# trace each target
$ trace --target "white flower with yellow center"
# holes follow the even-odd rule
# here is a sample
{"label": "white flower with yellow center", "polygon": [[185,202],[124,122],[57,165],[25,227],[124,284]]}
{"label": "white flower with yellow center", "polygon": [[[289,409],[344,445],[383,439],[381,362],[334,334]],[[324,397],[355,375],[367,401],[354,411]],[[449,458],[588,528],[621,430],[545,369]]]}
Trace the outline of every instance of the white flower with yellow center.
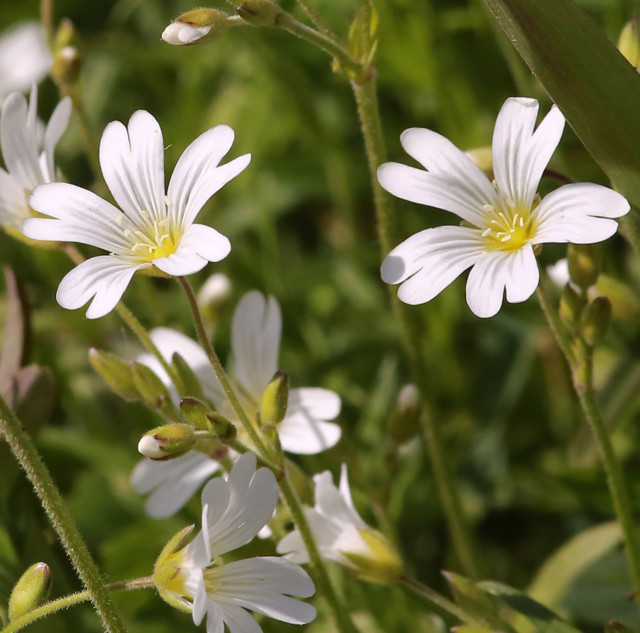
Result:
{"label": "white flower with yellow center", "polygon": [[265,468],[256,469],[256,457],[251,453],[246,453],[237,460],[227,479],[217,478],[210,481],[202,492],[202,531],[185,547],[176,551],[189,530],[184,530],[171,540],[160,555],[155,565],[153,578],[160,595],[172,606],[191,612],[195,624],[200,624],[207,616],[207,633],[222,633],[225,623],[231,633],[261,633],[261,628],[246,610],[250,610],[281,621],[298,625],[308,623],[315,618],[316,611],[313,606],[296,599],[311,597],[315,591],[313,583],[305,571],[297,563],[278,557],[257,557],[225,563],[223,555],[250,542],[271,517],[278,501],[278,487],[273,473]]}
{"label": "white flower with yellow center", "polygon": [[94,257],[80,264],[63,278],[57,293],[57,301],[64,308],[76,310],[94,298],[87,312],[87,318],[99,318],[115,307],[136,271],[167,276],[181,276],[198,272],[209,262],[221,261],[230,251],[229,239],[210,227],[193,222],[208,199],[249,165],[250,155],[244,155],[220,166],[220,161],[230,149],[234,138],[233,130],[225,125],[216,126],[199,136],[184,152],[177,163],[165,195],[164,172],[164,141],[158,122],[147,111],[136,111],[126,127],[120,122],[112,122],[105,128],[100,145],[100,162],[105,180],[120,210],[88,190],[67,183],[55,183],[38,187],[30,196],[30,206],[38,212],[52,218],[28,219],[23,226],[24,234],[33,239],[79,242],[107,250],[110,255]]}
{"label": "white flower with yellow center", "polygon": [[23,95],[17,92],[10,94],[2,105],[0,120],[0,145],[7,171],[0,168],[0,224],[14,236],[21,237],[20,230],[24,220],[35,215],[28,203],[29,194],[35,187],[55,180],[54,150],[58,141],[67,128],[71,111],[71,100],[67,97],[60,101],[45,128],[37,116],[37,88],[33,84],[29,104]]}
{"label": "white flower with yellow center", "polygon": [[617,231],[617,222],[613,220],[626,214],[631,207],[623,196],[606,187],[591,183],[569,184],[559,188],[540,200],[537,191],[543,172],[560,140],[565,120],[555,105],[534,132],[538,109],[537,100],[524,98],[511,98],[506,101],[496,120],[492,146],[494,181],[490,181],[473,161],[444,137],[430,130],[417,128],[406,130],[401,137],[403,148],[428,171],[396,163],[386,163],[379,168],[378,179],[383,188],[400,198],[452,212],[463,219],[462,225],[426,229],[407,239],[389,253],[381,267],[382,280],[391,284],[402,283],[398,295],[403,302],[416,305],[431,300],[463,272],[471,267],[466,287],[466,297],[471,310],[480,317],[491,317],[499,311],[505,292],[507,301],[514,303],[524,301],[532,295],[540,281],[534,248],[543,243],[595,243],[611,237]]}
{"label": "white flower with yellow center", "polygon": [[[242,297],[233,315],[232,328],[232,357],[234,373],[231,377],[234,389],[250,418],[255,420],[265,390],[278,367],[282,320],[279,304],[273,296],[267,299],[258,291],[251,291]],[[278,434],[283,451],[296,454],[316,454],[334,446],[341,438],[341,426],[329,421],[337,417],[341,408],[341,400],[337,394],[327,389],[306,387],[290,389],[286,415],[278,427]],[[171,516],[189,500],[196,490],[216,469],[214,460],[195,450],[182,457],[172,460],[157,462],[144,458],[135,468],[132,477],[132,484],[137,491],[143,494],[151,493],[146,505],[147,513],[157,518]],[[200,380],[205,395],[220,412],[235,423],[241,435],[242,428],[222,389],[203,349],[191,339],[169,328],[157,328],[150,333],[154,343],[169,363],[175,351],[180,354]],[[158,361],[151,354],[145,354],[137,360],[152,368],[170,390],[177,405],[179,399],[176,390]]]}
{"label": "white flower with yellow center", "polygon": [[[362,579],[381,584],[390,584],[396,581],[403,571],[402,561],[385,536],[365,523],[354,507],[348,481],[346,464],[342,468],[339,489],[334,485],[331,473],[327,471],[314,476],[315,488],[315,508],[306,509],[305,513],[321,556],[352,570]],[[303,563],[310,561],[300,533],[297,529],[283,538],[277,546],[277,553],[286,554],[293,562]]]}

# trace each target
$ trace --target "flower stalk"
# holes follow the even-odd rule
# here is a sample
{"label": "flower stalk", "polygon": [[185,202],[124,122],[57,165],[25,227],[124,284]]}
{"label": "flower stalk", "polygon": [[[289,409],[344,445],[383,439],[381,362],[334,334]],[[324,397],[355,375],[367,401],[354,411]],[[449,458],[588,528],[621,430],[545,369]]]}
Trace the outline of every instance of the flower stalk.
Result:
{"label": "flower stalk", "polygon": [[[35,609],[11,622],[4,628],[0,630],[0,633],[15,633],[37,620],[43,618],[70,607],[90,600],[91,598],[89,591],[82,591],[53,600]],[[152,577],[144,577],[126,581],[120,581],[107,585],[106,588],[112,592],[154,587]]]}
{"label": "flower stalk", "polygon": [[48,517],[79,576],[87,589],[87,598],[92,601],[108,633],[125,633],[126,629],[111,599],[108,588],[103,583],[100,572],[65,505],[61,495],[30,437],[19,420],[2,397],[0,397],[0,430],[37,494]]}
{"label": "flower stalk", "polygon": [[597,443],[614,509],[623,532],[626,552],[634,589],[633,595],[636,602],[640,607],[640,551],[635,524],[632,515],[630,499],[620,464],[616,456],[607,430],[596,400],[593,385],[593,347],[581,341],[573,344],[551,303],[542,280],[537,290],[540,304],[554,336],[569,366],[575,391],[578,397],[583,414]]}

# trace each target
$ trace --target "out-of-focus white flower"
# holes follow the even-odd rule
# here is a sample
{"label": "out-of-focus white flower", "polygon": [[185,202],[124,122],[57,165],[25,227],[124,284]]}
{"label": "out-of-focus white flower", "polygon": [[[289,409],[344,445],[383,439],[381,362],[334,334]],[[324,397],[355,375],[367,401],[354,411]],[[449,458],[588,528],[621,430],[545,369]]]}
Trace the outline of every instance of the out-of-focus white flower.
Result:
{"label": "out-of-focus white flower", "polygon": [[47,45],[43,27],[37,22],[26,22],[13,27],[4,32],[0,36],[0,104],[11,92],[27,92],[33,84],[39,83],[49,72],[53,60]]}
{"label": "out-of-focus white flower", "polygon": [[[304,510],[321,556],[352,570],[361,578],[373,582],[385,584],[394,582],[404,572],[400,558],[384,535],[372,528],[363,521],[353,505],[348,481],[346,465],[343,464],[339,489],[334,485],[331,473],[327,471],[314,476],[315,488],[315,508]],[[277,553],[287,554],[291,560],[300,563],[308,562],[309,558],[299,531],[296,529],[283,538],[277,546]]]}
{"label": "out-of-focus white flower", "polygon": [[630,207],[625,198],[607,187],[586,183],[564,185],[540,200],[537,189],[544,170],[559,142],[564,126],[564,118],[555,105],[534,132],[539,105],[535,99],[512,98],[506,101],[496,120],[492,147],[494,182],[490,181],[472,160],[444,137],[430,130],[417,128],[406,130],[401,138],[404,149],[428,171],[396,163],[386,163],[379,168],[378,177],[381,186],[397,197],[450,211],[463,219],[462,225],[426,229],[405,240],[386,257],[381,268],[382,279],[389,284],[402,283],[397,296],[407,304],[420,304],[431,300],[463,272],[471,267],[466,288],[466,298],[471,310],[480,317],[491,317],[499,311],[506,291],[506,300],[513,303],[525,301],[536,289],[540,277],[533,247],[546,242],[588,244],[605,240],[616,232],[618,224],[614,219],[626,214]]}
{"label": "out-of-focus white flower", "polygon": [[570,282],[569,266],[567,258],[562,258],[552,265],[547,266],[546,270],[549,277],[558,287],[563,288]]}
{"label": "out-of-focus white flower", "polygon": [[226,301],[230,296],[232,288],[232,283],[228,276],[223,273],[215,273],[208,278],[199,291],[197,301],[201,310],[205,310],[213,306],[216,306]]}
{"label": "out-of-focus white flower", "polygon": [[62,279],[57,294],[57,300],[62,307],[75,310],[93,299],[87,313],[87,318],[98,318],[110,312],[117,304],[136,271],[165,276],[184,276],[200,271],[208,262],[217,262],[226,257],[231,249],[229,240],[211,227],[193,222],[208,199],[249,165],[250,155],[245,155],[221,166],[220,162],[233,143],[234,131],[226,125],[219,125],[202,134],[187,148],[178,161],[165,195],[164,170],[164,144],[161,129],[155,118],[146,111],[136,111],[129,121],[128,128],[116,121],[106,127],[100,143],[100,161],[105,181],[122,211],[89,191],[67,183],[55,183],[41,186],[32,193],[29,202],[34,210],[52,218],[31,218],[23,224],[23,233],[33,239],[79,242],[107,250],[111,254],[91,258],[77,266]]}
{"label": "out-of-focus white flower", "polygon": [[192,44],[204,37],[210,32],[212,26],[196,26],[185,24],[181,22],[173,22],[165,28],[162,34],[162,39],[167,43],[174,45],[183,45]]}
{"label": "out-of-focus white flower", "polygon": [[[278,367],[278,362],[282,322],[279,305],[273,296],[268,299],[256,290],[243,295],[234,313],[232,325],[232,362],[234,374],[231,378],[236,393],[249,417],[255,420],[265,390]],[[341,426],[331,422],[340,412],[341,402],[337,393],[321,388],[298,388],[290,390],[286,415],[278,427],[278,434],[283,451],[296,454],[315,454],[332,447],[340,440]],[[175,351],[180,354],[200,381],[205,395],[223,415],[232,421],[239,422],[228,402],[203,349],[191,339],[169,328],[156,328],[151,333],[151,339],[169,363]],[[183,506],[195,491],[210,475],[206,468],[188,475],[187,482],[179,492],[175,486],[170,495],[147,481],[147,477],[156,480],[159,472],[172,470],[178,460],[151,463],[147,458],[136,467],[132,481],[135,489],[142,494],[155,489],[152,506],[155,516],[170,516]],[[179,399],[175,388],[158,361],[151,354],[144,354],[137,359],[151,368],[167,386],[178,404]],[[172,475],[163,475],[163,482]],[[239,423],[236,428],[242,433]]]}
{"label": "out-of-focus white flower", "polygon": [[71,100],[67,97],[60,101],[45,128],[37,117],[37,87],[33,84],[29,104],[23,95],[17,92],[11,93],[3,103],[0,118],[0,146],[7,171],[0,168],[0,224],[16,236],[21,236],[20,229],[25,219],[35,215],[29,206],[28,199],[29,194],[35,187],[55,180],[54,150],[58,141],[67,128],[71,111]]}
{"label": "out-of-focus white flower", "polygon": [[226,480],[221,477],[211,480],[205,487],[202,494],[202,531],[185,547],[176,551],[185,535],[184,531],[174,537],[159,556],[154,569],[153,580],[160,594],[169,604],[192,612],[194,623],[199,625],[207,615],[207,633],[222,633],[225,623],[231,633],[261,633],[261,628],[246,610],[250,610],[278,620],[294,624],[305,624],[315,619],[316,611],[314,607],[293,597],[309,598],[315,591],[313,583],[305,571],[292,561],[276,557],[258,557],[225,563],[222,556],[250,542],[271,517],[278,500],[278,487],[273,473],[265,468],[256,469],[256,457],[249,452],[238,459]]}

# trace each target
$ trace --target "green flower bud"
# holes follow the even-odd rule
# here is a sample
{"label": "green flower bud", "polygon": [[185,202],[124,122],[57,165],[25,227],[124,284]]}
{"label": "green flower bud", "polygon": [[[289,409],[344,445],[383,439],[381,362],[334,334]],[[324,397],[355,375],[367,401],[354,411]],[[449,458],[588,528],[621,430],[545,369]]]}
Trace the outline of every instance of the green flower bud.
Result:
{"label": "green flower bud", "polygon": [[142,436],[138,444],[138,449],[141,454],[153,460],[165,460],[174,458],[185,454],[193,447],[196,442],[196,433],[193,427],[188,424],[175,423],[162,426],[151,430]]}
{"label": "green flower bud", "polygon": [[183,415],[191,425],[200,430],[211,430],[211,425],[207,417],[208,414],[215,413],[210,406],[204,402],[196,398],[187,397],[189,398],[183,398],[180,402],[180,408]]}
{"label": "green flower bud", "polygon": [[184,528],[172,537],[162,550],[155,563],[152,578],[159,595],[170,605],[182,611],[190,612],[192,610],[186,604],[175,597],[181,595],[190,595],[186,588],[186,582],[188,578],[188,570],[182,569],[185,567],[183,558],[185,549],[180,547],[195,527],[191,525]]}
{"label": "green flower bud", "polygon": [[254,26],[261,27],[267,27],[276,26],[280,17],[284,12],[279,6],[270,0],[247,0],[237,7],[237,12],[244,21]]}
{"label": "green flower bud", "polygon": [[145,404],[151,408],[156,410],[166,417],[176,419],[178,415],[172,403],[168,389],[158,377],[150,368],[143,364],[132,361],[130,365],[134,384]]}
{"label": "green flower bud", "polygon": [[127,401],[134,401],[139,400],[141,396],[136,387],[134,382],[132,370],[130,364],[110,353],[93,348],[89,352],[89,360],[94,369],[114,392]]}
{"label": "green flower bud", "polygon": [[287,373],[279,370],[273,377],[264,392],[261,404],[260,413],[260,420],[264,428],[275,429],[279,423],[283,420],[286,414],[288,404],[289,384],[289,379]]}
{"label": "green flower bud", "polygon": [[452,572],[444,571],[443,575],[450,584],[456,603],[466,611],[472,615],[490,622],[498,615],[500,608],[499,600],[495,597],[476,586],[475,582],[458,574]]}
{"label": "green flower bud", "polygon": [[162,34],[162,39],[172,45],[192,45],[219,38],[225,33],[229,25],[229,16],[223,12],[215,9],[202,8],[192,10],[183,14],[167,27]]}
{"label": "green flower bud", "polygon": [[82,61],[78,50],[72,46],[65,46],[55,53],[53,63],[50,71],[53,78],[57,83],[69,86],[75,84],[78,80],[82,66]]}
{"label": "green flower bud", "polygon": [[367,526],[357,530],[364,543],[367,551],[340,551],[352,564],[355,572],[362,580],[385,585],[395,583],[404,571],[402,561],[399,556],[386,537],[378,531]]}
{"label": "green flower bud", "polygon": [[395,407],[388,419],[388,431],[393,440],[399,444],[406,442],[409,439],[417,432],[419,425],[419,419],[421,408],[421,400],[418,388],[413,384],[407,384],[401,390],[398,396]]}
{"label": "green flower bud", "polygon": [[568,257],[570,278],[576,285],[585,290],[597,282],[600,271],[599,245],[595,244],[581,245],[570,244],[568,248]]}
{"label": "green flower bud", "polygon": [[9,620],[14,621],[30,612],[42,604],[46,599],[50,589],[52,578],[49,566],[46,563],[40,562],[31,566],[25,571],[12,590],[9,601],[8,612]]}
{"label": "green flower bud", "polygon": [[640,37],[638,31],[637,15],[634,14],[621,31],[618,41],[617,47],[620,52],[631,64],[636,70],[640,65]]}
{"label": "green flower bud", "polygon": [[588,305],[585,310],[582,319],[582,336],[586,343],[591,346],[595,345],[603,339],[609,326],[611,318],[611,304],[606,297],[598,297]]}
{"label": "green flower bud", "polygon": [[210,424],[210,428],[215,437],[222,442],[229,442],[236,438],[237,431],[232,422],[231,422],[219,413],[215,411],[212,411],[206,414],[206,418]]}
{"label": "green flower bud", "polygon": [[184,392],[182,395],[187,396],[192,396],[196,398],[203,398],[204,396],[201,384],[198,378],[192,369],[178,352],[175,352],[172,357],[172,364],[178,375],[181,381]]}
{"label": "green flower bud", "polygon": [[568,328],[573,329],[580,323],[580,319],[587,302],[586,297],[578,292],[568,283],[563,290],[560,298],[559,313],[560,317]]}

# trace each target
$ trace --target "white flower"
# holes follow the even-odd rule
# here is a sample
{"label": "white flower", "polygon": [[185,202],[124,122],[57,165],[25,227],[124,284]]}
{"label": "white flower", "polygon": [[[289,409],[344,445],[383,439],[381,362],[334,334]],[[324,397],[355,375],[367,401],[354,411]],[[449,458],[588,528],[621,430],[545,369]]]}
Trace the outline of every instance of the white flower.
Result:
{"label": "white flower", "polygon": [[[273,296],[267,300],[256,290],[243,295],[234,313],[232,325],[232,355],[235,372],[234,389],[252,420],[259,409],[263,393],[277,369],[282,322],[279,305]],[[330,422],[340,413],[341,403],[339,396],[330,390],[319,388],[298,388],[290,390],[286,415],[278,427],[278,433],[283,450],[295,454],[315,454],[332,447],[340,440],[341,426]],[[144,459],[137,465],[132,478],[132,486],[142,494],[155,490],[147,503],[147,511],[154,517],[167,517],[179,510],[210,475],[213,460],[194,459],[194,471],[188,472],[188,455],[178,459],[160,462]],[[175,351],[180,354],[200,380],[205,395],[224,416],[237,423],[237,417],[229,404],[202,348],[191,339],[169,328],[157,328],[150,333],[153,341],[169,363]],[[177,405],[179,398],[174,386],[158,361],[151,354],[143,354],[138,360],[153,369],[169,389]],[[170,490],[161,483],[171,481],[178,471],[181,483],[177,480]],[[241,426],[237,424],[238,430],[242,433]]]}
{"label": "white flower", "polygon": [[43,27],[37,22],[26,22],[13,27],[3,33],[0,37],[0,104],[7,95],[13,92],[27,92],[34,83],[39,83],[48,73],[52,64],[52,58],[47,45]]}
{"label": "white flower", "polygon": [[547,273],[554,284],[560,288],[564,288],[570,282],[569,265],[567,258],[562,258],[552,265],[547,266],[546,269]]}
{"label": "white flower", "polygon": [[378,171],[379,183],[389,192],[403,199],[443,209],[458,215],[463,221],[462,226],[446,226],[424,230],[412,236],[391,251],[381,266],[382,279],[390,284],[402,283],[397,296],[407,304],[420,304],[431,300],[463,272],[472,266],[466,288],[467,301],[472,311],[480,317],[491,317],[499,311],[505,291],[507,302],[521,302],[530,297],[538,285],[539,275],[533,247],[546,242],[586,244],[605,240],[616,232],[618,223],[613,220],[628,212],[630,207],[624,197],[608,188],[594,184],[571,184],[560,187],[541,200],[536,191],[544,170],[560,140],[565,120],[555,105],[534,132],[539,103],[535,99],[511,98],[506,101],[497,118],[492,144],[494,183],[490,181],[472,160],[444,137],[430,130],[417,128],[406,130],[401,137],[403,148],[428,171],[396,163],[385,163]]}
{"label": "white flower", "polygon": [[[343,463],[339,489],[335,487],[330,470],[314,476],[315,488],[315,508],[304,510],[321,556],[326,559],[333,561],[354,571],[363,579],[379,583],[392,583],[402,574],[403,568],[401,560],[386,538],[364,522],[354,507],[349,487],[346,465]],[[309,558],[299,531],[296,529],[283,538],[277,546],[277,553],[287,554],[290,559],[299,563],[309,562]]]}
{"label": "white flower", "polygon": [[232,287],[231,281],[228,276],[223,273],[215,273],[208,278],[199,291],[197,299],[198,304],[201,310],[208,310],[225,302],[229,297],[231,293]]}
{"label": "white flower", "polygon": [[30,205],[34,210],[56,219],[34,218],[24,222],[23,232],[32,239],[80,242],[107,250],[111,255],[94,257],[80,264],[64,277],[58,289],[57,300],[62,307],[75,310],[94,298],[87,312],[87,318],[99,318],[115,307],[136,271],[169,276],[189,275],[200,270],[209,262],[218,262],[230,253],[230,241],[211,227],[194,223],[195,218],[209,198],[245,168],[251,159],[247,154],[219,167],[220,161],[231,147],[234,137],[233,129],[222,124],[205,132],[189,145],[177,163],[165,196],[164,173],[164,144],[159,124],[147,111],[137,111],[132,115],[127,128],[121,122],[112,122],[105,128],[100,145],[100,161],[104,178],[121,211],[91,192],[70,184],[56,183],[40,187],[31,194]]}
{"label": "white flower", "polygon": [[183,45],[192,44],[209,34],[212,26],[203,26],[191,25],[176,21],[167,26],[164,30],[161,37],[167,43],[174,45]]}
{"label": "white flower", "polygon": [[23,95],[17,92],[11,93],[3,103],[0,118],[0,144],[7,172],[0,168],[0,224],[11,232],[18,235],[24,220],[34,215],[27,201],[29,193],[37,186],[51,182],[55,179],[54,152],[55,146],[67,127],[71,111],[71,101],[68,97],[60,101],[53,113],[45,129],[37,117],[37,87],[33,84],[29,104]]}
{"label": "white flower", "polygon": [[306,598],[312,596],[315,590],[312,581],[303,569],[291,561],[276,557],[258,557],[225,563],[222,556],[250,542],[270,518],[278,502],[278,487],[273,473],[265,468],[256,469],[256,457],[248,452],[237,460],[227,479],[215,478],[208,483],[202,492],[202,529],[192,542],[179,551],[175,551],[184,532],[176,535],[163,551],[155,565],[153,578],[160,595],[173,606],[192,611],[194,623],[199,625],[207,615],[207,633],[222,633],[225,623],[231,633],[260,633],[261,629],[257,622],[247,613],[248,609],[278,620],[294,624],[305,624],[315,619],[316,611],[314,607],[290,596]]}

